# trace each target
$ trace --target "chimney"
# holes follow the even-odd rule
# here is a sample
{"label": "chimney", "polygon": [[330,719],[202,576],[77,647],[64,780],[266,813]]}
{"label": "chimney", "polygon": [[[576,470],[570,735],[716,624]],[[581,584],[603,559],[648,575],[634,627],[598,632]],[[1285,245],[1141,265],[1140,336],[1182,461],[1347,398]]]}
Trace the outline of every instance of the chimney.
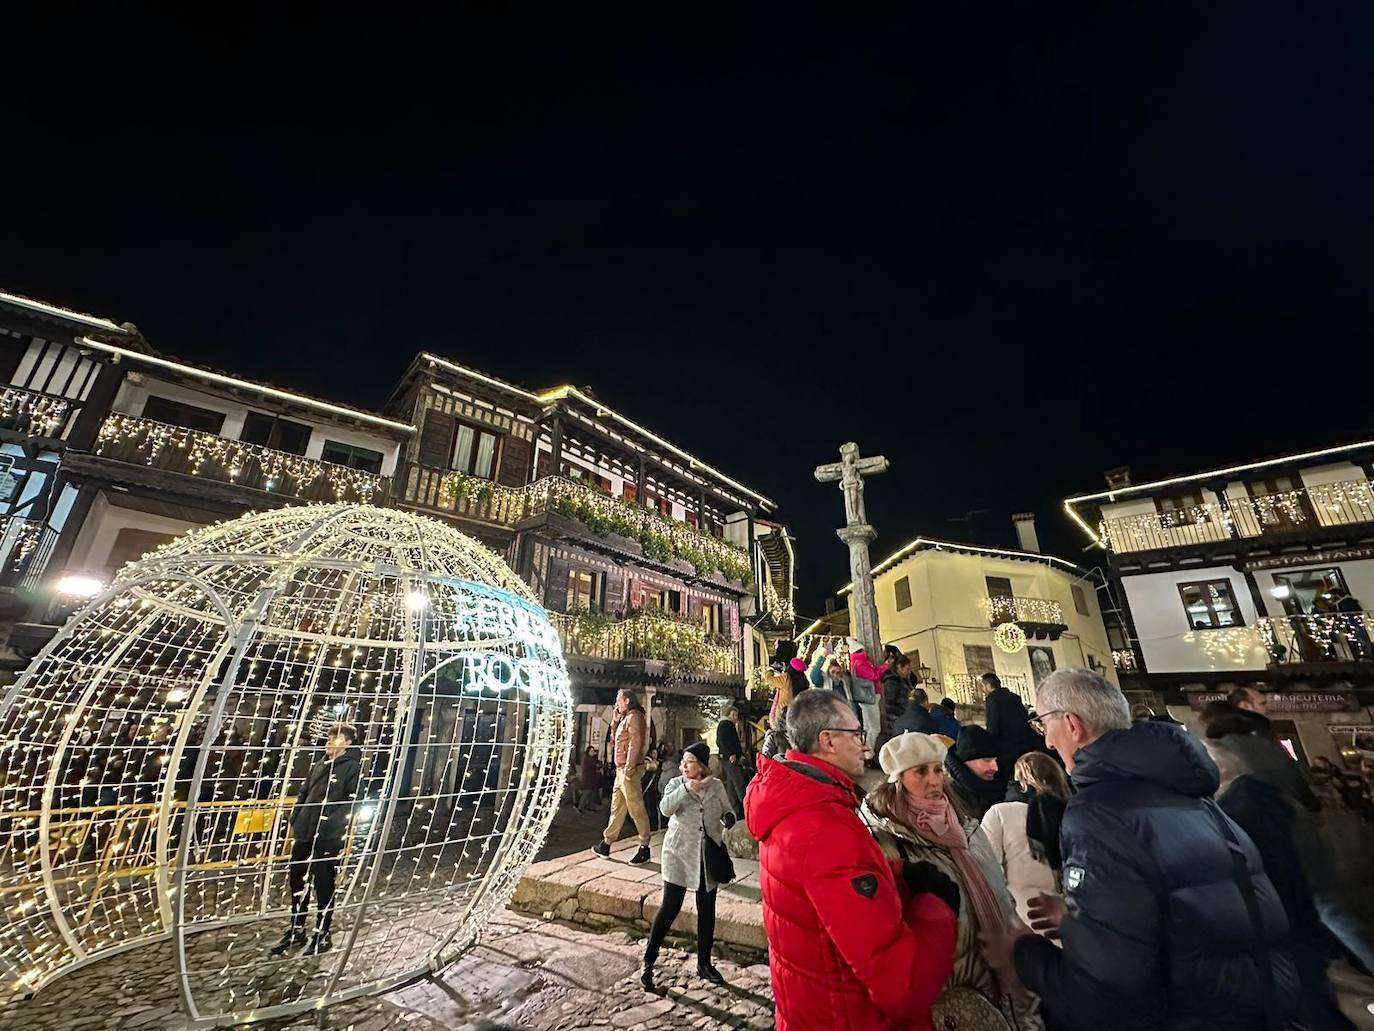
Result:
{"label": "chimney", "polygon": [[1109,489],[1116,490],[1131,486],[1130,466],[1122,466],[1105,471],[1104,477]]}
{"label": "chimney", "polygon": [[827,596],[825,599],[825,614],[828,615],[833,613],[835,609],[835,602],[833,597]]}
{"label": "chimney", "polygon": [[1034,523],[1034,513],[1018,513],[1011,516],[1017,535],[1020,549],[1027,552],[1036,552],[1040,551]]}

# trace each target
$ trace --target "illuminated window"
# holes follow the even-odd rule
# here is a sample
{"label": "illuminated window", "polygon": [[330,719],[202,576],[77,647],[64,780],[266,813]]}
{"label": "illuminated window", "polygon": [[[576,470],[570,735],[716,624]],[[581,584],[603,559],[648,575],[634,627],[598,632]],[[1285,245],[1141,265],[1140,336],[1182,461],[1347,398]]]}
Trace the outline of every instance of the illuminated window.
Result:
{"label": "illuminated window", "polygon": [[567,611],[579,610],[601,611],[604,601],[605,574],[583,569],[574,569],[569,572],[567,595]]}
{"label": "illuminated window", "polygon": [[1228,580],[1212,580],[1198,582],[1182,583],[1178,585],[1190,628],[1196,630],[1240,626],[1245,625]]}

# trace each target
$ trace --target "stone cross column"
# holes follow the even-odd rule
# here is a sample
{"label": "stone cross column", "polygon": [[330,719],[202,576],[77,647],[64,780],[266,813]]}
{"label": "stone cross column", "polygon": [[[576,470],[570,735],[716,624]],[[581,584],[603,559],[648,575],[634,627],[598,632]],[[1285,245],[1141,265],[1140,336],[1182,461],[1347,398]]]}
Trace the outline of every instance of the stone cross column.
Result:
{"label": "stone cross column", "polygon": [[856,637],[875,660],[882,654],[868,545],[877,536],[874,528],[867,523],[863,494],[863,477],[885,473],[890,466],[885,456],[860,458],[858,444],[850,442],[840,446],[841,462],[817,467],[813,473],[819,482],[838,482],[844,495],[846,525],[836,533],[849,547],[852,585],[852,611]]}

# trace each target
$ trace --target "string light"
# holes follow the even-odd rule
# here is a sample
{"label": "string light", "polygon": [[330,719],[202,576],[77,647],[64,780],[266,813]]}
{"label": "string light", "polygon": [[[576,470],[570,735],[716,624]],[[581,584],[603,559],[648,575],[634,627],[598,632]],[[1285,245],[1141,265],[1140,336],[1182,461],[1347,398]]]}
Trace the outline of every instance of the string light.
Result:
{"label": "string light", "polygon": [[1008,654],[1014,654],[1022,650],[1026,645],[1027,638],[1023,629],[1016,622],[1006,622],[997,626],[993,632],[993,641],[1000,650]]}
{"label": "string light", "polygon": [[69,402],[65,399],[38,394],[13,387],[9,387],[0,392],[0,422],[10,423],[10,428],[18,432],[47,437],[62,424],[70,408]]}
{"label": "string light", "polygon": [[1188,543],[1251,537],[1304,524],[1314,517],[1318,526],[1335,526],[1374,521],[1374,490],[1368,480],[1355,479],[1257,495],[1228,496],[1226,507],[1217,502],[1207,502],[1170,509],[1102,520],[1098,529],[1102,539],[1116,552],[1142,551]]}
{"label": "string light", "polygon": [[[80,963],[123,946],[171,935],[193,1018],[221,1024],[288,1015],[441,969],[459,956],[508,898],[544,840],[566,778],[573,703],[556,631],[525,586],[495,553],[441,523],[404,512],[356,504],[283,508],[208,527],[165,545],[119,572],[114,591],[79,612],[28,667],[0,716],[0,818],[10,830],[0,841],[0,896],[9,912],[0,928],[0,963],[16,991],[33,991]],[[324,757],[319,742],[339,720],[358,727],[361,768],[357,790],[347,799],[333,919],[334,949],[318,957],[267,954],[288,920],[289,816],[307,772]],[[428,599],[422,610],[410,604],[417,591]]]}
{"label": "string light", "polygon": [[1017,596],[1013,597],[1001,596],[981,599],[981,604],[988,616],[990,622],[997,623],[1007,621],[1026,622],[1046,624],[1063,624],[1063,611],[1060,603],[1049,599]]}
{"label": "string light", "polygon": [[187,467],[182,470],[196,477],[208,466],[232,482],[261,480],[266,490],[283,481],[291,485],[291,492],[300,497],[323,477],[336,501],[353,500],[365,502],[384,495],[384,476],[320,460],[310,459],[262,446],[130,415],[114,414],[105,419],[94,451],[124,461],[140,459],[148,466],[158,466],[160,458]]}

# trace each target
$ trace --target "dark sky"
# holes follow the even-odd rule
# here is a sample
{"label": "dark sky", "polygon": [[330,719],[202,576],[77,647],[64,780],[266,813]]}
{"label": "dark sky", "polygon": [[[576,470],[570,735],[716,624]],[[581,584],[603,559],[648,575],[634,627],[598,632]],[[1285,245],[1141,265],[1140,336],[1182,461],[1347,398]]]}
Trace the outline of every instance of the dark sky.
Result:
{"label": "dark sky", "polygon": [[[157,82],[163,117],[101,97],[117,75],[60,75],[101,111],[84,128],[8,126],[5,217],[0,222],[0,287],[134,322],[159,350],[351,403],[378,407],[411,356],[422,347],[529,386],[590,384],[601,397],[777,501],[799,540],[801,611],[811,616],[847,577],[839,493],[810,475],[849,438],[893,464],[867,491],[877,559],[918,533],[1011,546],[1010,511],[1037,511],[1044,544],[1071,558],[1082,545],[1057,508],[1068,493],[1100,489],[1102,469],[1130,463],[1139,478],[1343,441],[1374,430],[1369,408],[1374,281],[1374,7],[1327,5],[1071,5],[1010,4],[935,15],[925,4],[894,18],[802,23],[792,11],[650,26],[621,17],[555,24],[527,12],[450,31],[423,52],[388,36],[366,63],[319,42],[309,54],[278,38],[273,56],[238,52],[216,103],[176,109],[176,76]],[[296,85],[253,92],[260,71],[288,54]],[[312,61],[333,71],[311,82]]]}

